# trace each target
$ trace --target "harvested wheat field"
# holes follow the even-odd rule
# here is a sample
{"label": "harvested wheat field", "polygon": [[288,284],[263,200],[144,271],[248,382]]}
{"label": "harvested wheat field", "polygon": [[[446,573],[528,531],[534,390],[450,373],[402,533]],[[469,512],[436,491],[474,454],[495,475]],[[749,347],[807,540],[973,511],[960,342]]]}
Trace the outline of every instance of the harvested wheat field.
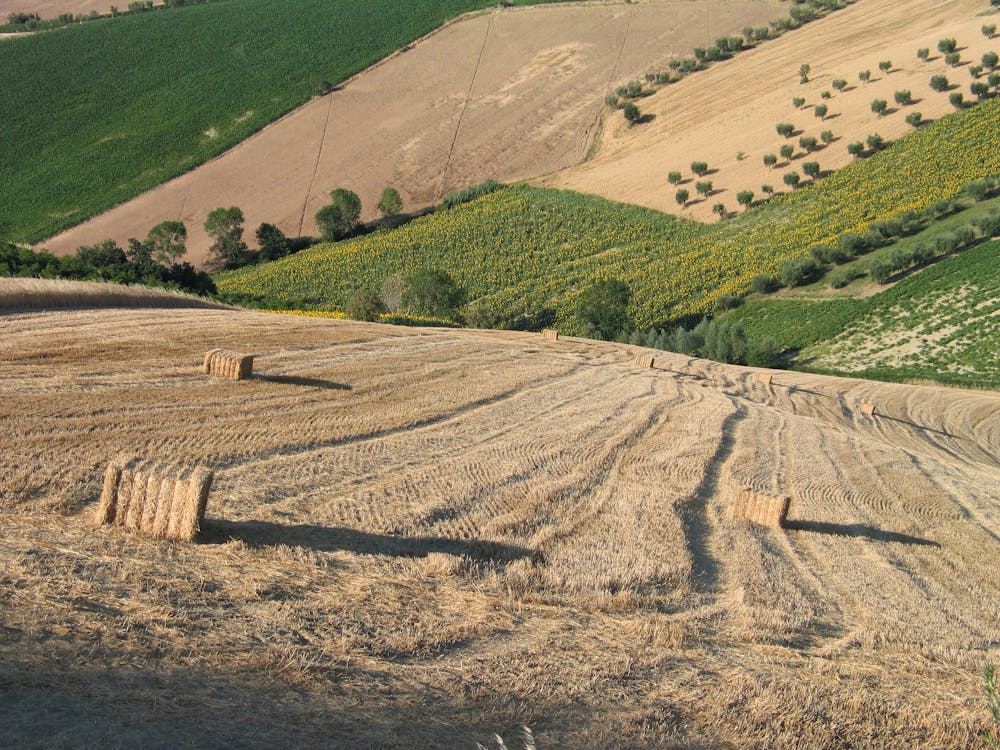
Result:
{"label": "harvested wheat field", "polygon": [[[1000,459],[1000,398],[995,393],[872,383],[781,372],[766,386],[752,372],[657,351],[654,368],[635,367],[638,348],[532,334],[418,329],[222,310],[94,310],[8,314],[1,317],[0,418],[6,445],[0,469],[0,690],[0,745],[14,747],[472,747],[499,732],[516,748],[519,725],[530,726],[540,747],[972,747],[988,722],[980,675],[985,662],[1000,662]],[[204,466],[215,473],[203,530],[195,543],[171,543],[93,522],[106,467],[122,451],[147,460]],[[784,528],[766,528],[732,516],[731,505],[743,491],[792,499]],[[253,378],[237,382],[205,376],[201,357],[219,344],[256,355]],[[861,403],[876,404],[876,417],[860,414]]]}
{"label": "harvested wheat field", "polygon": [[[877,132],[888,142],[914,130],[906,121],[907,114],[919,111],[927,122],[956,110],[949,102],[950,91],[936,92],[930,88],[931,76],[942,74],[971,102],[969,64],[978,62],[986,51],[1000,52],[1000,38],[987,39],[981,32],[982,25],[996,22],[996,15],[984,16],[986,0],[858,0],[853,5],[702,71],[639,101],[641,111],[655,118],[649,123],[629,128],[620,114],[611,115],[595,158],[578,166],[538,180],[540,184],[591,193],[704,221],[717,219],[712,207],[721,202],[730,213],[741,210],[736,197],[741,190],[752,190],[758,199],[767,198],[760,186],[770,184],[778,195],[791,189],[782,181],[785,174],[795,170],[807,185],[802,163],[818,161],[823,174],[852,162],[846,146]],[[693,161],[708,162],[713,190],[705,199],[698,196],[690,166]],[[957,68],[947,65],[937,49],[938,40],[951,37],[957,39],[962,62]],[[681,171],[691,199],[685,208],[675,200],[676,187],[667,182],[668,171]],[[795,146],[791,159],[781,158],[771,170],[762,163],[765,154],[777,155],[786,143]],[[819,148],[809,153],[798,143],[801,136],[816,137]],[[788,140],[776,132],[777,123],[791,123],[796,129]],[[895,92],[910,90],[913,104],[896,104]],[[871,110],[875,99],[886,100],[888,109],[880,116]],[[802,64],[810,65],[807,84],[800,83],[799,71]],[[832,131],[834,141],[825,147],[819,137],[824,130]],[[925,63],[915,56],[919,48],[929,48],[932,54]],[[825,118],[816,117],[815,105],[827,105]],[[831,84],[837,78],[848,83],[841,92]],[[859,81],[860,71],[871,71],[869,83]],[[892,64],[887,74],[878,67],[883,60]],[[796,96],[806,100],[800,109],[792,101]]]}
{"label": "harvested wheat field", "polygon": [[[30,13],[35,13],[44,19],[51,19],[65,13],[70,13],[74,15],[86,15],[94,11],[102,14],[109,12],[114,3],[109,0],[0,0],[0,18],[4,23],[10,14],[15,12]],[[128,3],[120,3],[118,7],[125,8]],[[158,5],[163,3],[157,1]]]}
{"label": "harvested wheat field", "polygon": [[209,210],[234,204],[244,211],[249,242],[260,222],[272,222],[290,236],[317,235],[314,218],[334,187],[348,187],[362,198],[364,221],[378,218],[377,205],[382,188],[392,185],[401,193],[405,211],[417,211],[437,202],[446,193],[491,178],[509,181],[545,174],[581,162],[595,134],[608,89],[724,35],[786,15],[788,5],[770,0],[671,0],[642,4],[567,4],[501,9],[471,16],[449,25],[347,82],[340,90],[315,99],[213,161],[43,243],[47,250],[63,254],[110,237],[124,244],[129,237],[144,237],[152,225],[169,218],[184,221],[188,230],[188,247],[192,262],[204,262],[210,241],[202,227]]}

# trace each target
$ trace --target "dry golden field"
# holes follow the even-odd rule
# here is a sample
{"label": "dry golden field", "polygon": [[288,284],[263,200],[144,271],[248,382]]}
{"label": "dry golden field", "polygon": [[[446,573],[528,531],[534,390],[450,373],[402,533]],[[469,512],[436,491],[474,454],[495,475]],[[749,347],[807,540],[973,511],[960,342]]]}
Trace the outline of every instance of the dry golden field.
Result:
{"label": "dry golden field", "polygon": [[[635,366],[636,348],[531,334],[419,329],[223,310],[105,310],[7,313],[0,317],[0,425],[5,443],[0,469],[0,747],[159,747],[473,748],[499,731],[514,749],[520,724],[531,726],[540,748],[709,747],[976,747],[988,720],[979,677],[985,662],[1000,662],[1000,398],[996,394],[778,373],[767,386],[751,371],[658,352],[654,369]],[[203,532],[194,545],[155,541],[91,522],[106,462],[121,453],[211,466],[217,471]],[[792,497],[787,527],[767,530],[729,516],[729,507],[742,490]],[[219,346],[256,355],[255,378],[240,382],[208,378],[200,370],[204,352]]]}

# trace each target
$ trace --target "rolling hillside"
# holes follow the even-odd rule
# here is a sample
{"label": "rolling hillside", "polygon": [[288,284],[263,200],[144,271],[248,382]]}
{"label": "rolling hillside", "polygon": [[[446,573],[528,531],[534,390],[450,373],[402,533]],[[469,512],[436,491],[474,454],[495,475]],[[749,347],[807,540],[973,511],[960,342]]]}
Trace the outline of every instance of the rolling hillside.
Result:
{"label": "rolling hillside", "polygon": [[[1000,402],[997,395],[782,373],[765,386],[750,371],[657,352],[654,369],[635,367],[636,348],[578,340],[546,341],[537,334],[424,330],[243,312],[101,310],[0,315],[5,356],[0,365],[0,414],[8,459],[0,467],[0,629],[0,744],[7,746],[471,747],[499,732],[516,748],[519,725],[531,726],[540,747],[973,747],[989,725],[980,676],[983,663],[1000,661],[996,635],[1000,541]],[[160,542],[90,523],[105,464],[120,451],[207,465],[217,471],[203,534],[195,545]],[[730,515],[737,493],[745,489],[793,498],[785,528],[760,528]],[[207,378],[198,369],[205,350],[221,345],[258,354],[255,379],[238,383]],[[864,402],[878,406],[875,418],[859,413]]]}

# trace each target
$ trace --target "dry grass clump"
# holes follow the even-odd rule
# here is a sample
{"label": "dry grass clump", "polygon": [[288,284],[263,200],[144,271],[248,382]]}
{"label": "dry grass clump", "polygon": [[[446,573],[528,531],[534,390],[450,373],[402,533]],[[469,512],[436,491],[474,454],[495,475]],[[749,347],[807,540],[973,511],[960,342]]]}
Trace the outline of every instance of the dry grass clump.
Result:
{"label": "dry grass clump", "polygon": [[211,375],[236,380],[246,379],[252,374],[254,355],[246,355],[222,349],[217,349],[207,352],[204,361],[204,373]]}
{"label": "dry grass clump", "polygon": [[202,467],[187,468],[168,464],[159,464],[134,458],[127,460],[120,459],[108,464],[95,520],[98,525],[109,524],[116,525],[154,537],[190,541],[197,534],[204,517],[214,472]]}
{"label": "dry grass clump", "polygon": [[137,285],[129,286],[105,282],[26,278],[0,278],[0,310],[19,311],[82,308],[128,307],[145,308],[189,308],[232,309],[227,306],[175,290],[157,289]]}
{"label": "dry grass clump", "polygon": [[742,518],[762,526],[770,528],[780,528],[786,519],[790,502],[790,498],[786,496],[775,496],[747,491],[742,491],[737,494],[732,505],[731,511],[734,518]]}

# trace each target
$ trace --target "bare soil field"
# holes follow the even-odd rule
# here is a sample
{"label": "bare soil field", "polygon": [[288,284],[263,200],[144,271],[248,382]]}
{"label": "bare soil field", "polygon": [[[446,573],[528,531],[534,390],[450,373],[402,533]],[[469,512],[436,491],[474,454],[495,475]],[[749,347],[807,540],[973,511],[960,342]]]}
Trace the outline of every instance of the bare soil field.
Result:
{"label": "bare soil field", "polygon": [[314,214],[329,201],[329,190],[339,186],[355,190],[363,201],[363,220],[378,218],[377,205],[382,188],[392,184],[400,191],[406,211],[416,211],[436,203],[445,193],[491,178],[509,181],[545,174],[581,162],[595,134],[608,88],[665,65],[669,56],[690,54],[693,47],[711,43],[716,37],[787,15],[787,4],[771,0],[672,0],[634,5],[610,4],[541,6],[495,10],[456,22],[351,80],[338,91],[316,99],[206,165],[43,243],[50,252],[67,253],[110,237],[124,244],[129,236],[143,237],[152,225],[169,218],[183,221],[188,229],[191,261],[204,262],[209,242],[202,225],[209,210],[237,204],[245,212],[248,240],[261,222],[272,222],[290,236],[315,235]]}
{"label": "bare soil field", "polygon": [[103,14],[109,12],[112,5],[118,5],[121,9],[127,7],[127,2],[114,3],[109,0],[0,0],[0,18],[4,23],[10,14],[15,12],[36,13],[42,18],[47,20],[54,18],[64,13],[71,13],[75,15],[86,15],[95,10]]}
{"label": "bare soil field", "polygon": [[[793,169],[808,183],[801,166],[806,161],[818,161],[823,172],[843,167],[853,159],[846,146],[876,132],[890,141],[913,129],[905,121],[906,115],[917,110],[929,121],[953,111],[948,92],[934,92],[929,84],[932,75],[943,74],[971,101],[969,63],[978,63],[984,51],[1000,51],[1000,38],[986,39],[980,27],[997,21],[998,15],[982,15],[988,6],[981,0],[859,0],[852,6],[691,76],[638,102],[642,113],[655,116],[651,123],[629,128],[620,114],[610,114],[599,150],[591,161],[539,180],[539,184],[591,193],[704,221],[716,220],[712,207],[721,201],[729,211],[741,210],[735,196],[747,188],[763,199],[762,184],[771,184],[777,193],[788,191],[782,176]],[[714,192],[704,200],[695,193],[691,161],[707,161]],[[963,65],[947,66],[936,42],[947,37],[957,38]],[[832,130],[836,141],[808,155],[798,142],[801,135],[819,137],[823,130]],[[684,209],[675,200],[676,187],[667,182],[668,171],[682,171],[692,200]],[[786,142],[796,146],[791,161],[781,158],[772,170],[763,165],[764,154],[776,154]],[[774,128],[780,121],[795,125],[795,137],[785,140]],[[910,89],[914,103],[903,107],[894,102],[894,93]],[[870,109],[873,99],[885,99],[890,108],[880,117]],[[798,72],[802,64],[810,64],[809,82],[801,85]],[[915,51],[928,46],[932,54],[927,62],[918,61]],[[814,112],[816,104],[827,104],[829,113],[821,121]],[[841,94],[830,83],[839,78],[849,85]],[[862,84],[857,74],[870,69],[871,81]],[[807,100],[802,110],[792,104],[795,96]],[[893,63],[887,75],[878,66],[883,60]],[[831,92],[828,101],[820,98],[823,91]]]}
{"label": "bare soil field", "polygon": [[[655,351],[654,369],[634,366],[635,347],[521,333],[433,330],[218,310],[89,310],[0,315],[0,418],[5,444],[0,470],[0,745],[11,747],[473,747],[500,732],[514,748],[520,724],[532,727],[539,747],[975,747],[988,722],[980,675],[984,662],[1000,662],[1000,397],[995,393],[885,384],[779,372],[767,386],[751,371]],[[198,543],[152,541],[114,527],[91,526],[105,464],[121,452],[211,466],[217,473]],[[730,516],[737,493],[744,490],[792,498],[785,528],[761,528]],[[219,346],[258,355],[254,379],[238,382],[208,378],[198,369],[205,351]]]}

